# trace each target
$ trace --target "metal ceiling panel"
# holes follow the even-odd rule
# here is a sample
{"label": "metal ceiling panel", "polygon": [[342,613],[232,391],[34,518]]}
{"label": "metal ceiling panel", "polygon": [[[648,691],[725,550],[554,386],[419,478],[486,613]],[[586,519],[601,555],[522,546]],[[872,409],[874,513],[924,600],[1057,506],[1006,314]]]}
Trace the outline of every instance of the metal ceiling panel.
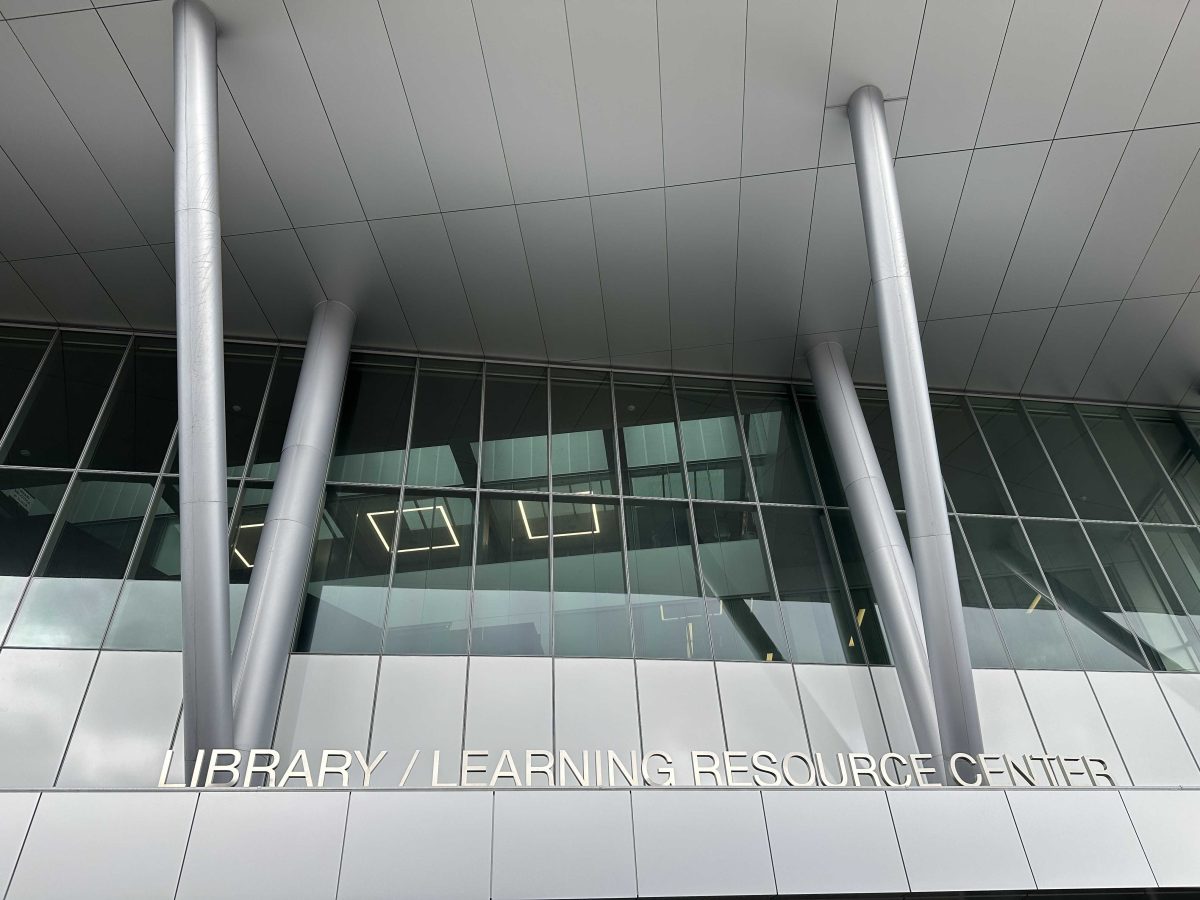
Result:
{"label": "metal ceiling panel", "polygon": [[1190,3],[1181,20],[1138,121],[1138,127],[1156,127],[1200,120],[1200,93],[1195,88],[1200,82],[1200,6]]}
{"label": "metal ceiling panel", "polygon": [[[737,271],[734,334],[736,343],[763,341],[788,336],[787,366],[792,362],[791,336],[796,325],[802,291],[816,176],[815,170],[746,178],[741,183],[740,216],[737,238]],[[747,367],[739,366],[735,358],[735,370],[748,371]]]}
{"label": "metal ceiling panel", "polygon": [[746,0],[658,0],[658,17],[664,165],[668,185],[735,177],[740,174],[747,15]]}
{"label": "metal ceiling panel", "polygon": [[985,313],[992,311],[1050,145],[1046,142],[978,150],[974,152],[929,314],[931,318],[944,318]]}
{"label": "metal ceiling panel", "polygon": [[0,146],[59,225],[77,250],[105,249],[144,243],[143,237],[7,24],[0,26],[0,108],[6,112],[0,118]]}
{"label": "metal ceiling panel", "polygon": [[302,340],[307,337],[311,324],[313,307],[326,297],[295,231],[291,229],[227,237],[225,243],[258,301],[272,329],[281,339]]}
{"label": "metal ceiling panel", "polygon": [[795,338],[791,336],[751,341],[738,341],[734,344],[733,355],[733,370],[736,374],[757,377],[786,379],[790,378],[794,359]]}
{"label": "metal ceiling panel", "polygon": [[477,27],[470,3],[465,0],[386,0],[381,5],[401,75],[441,208],[445,210],[490,206],[514,202],[484,64]]}
{"label": "metal ceiling panel", "polygon": [[69,255],[18,261],[12,264],[17,272],[58,323],[64,324],[127,328],[129,324],[107,294],[78,253]]}
{"label": "metal ceiling panel", "polygon": [[861,326],[864,306],[870,279],[855,169],[851,165],[820,170],[817,174],[812,228],[809,238],[808,253],[798,330],[801,335],[857,329]]}
{"label": "metal ceiling panel", "polygon": [[3,318],[11,320],[51,323],[56,321],[47,308],[40,302],[27,285],[18,275],[11,264],[0,262],[0,308],[3,312]]}
{"label": "metal ceiling panel", "polygon": [[1120,299],[1124,297],[1200,146],[1200,125],[1185,127],[1137,132],[1132,135],[1063,295],[1062,303],[1066,305]]}
{"label": "metal ceiling panel", "polygon": [[74,252],[66,237],[6,155],[0,151],[0,209],[5,212],[0,218],[0,255],[9,259],[43,256]]}
{"label": "metal ceiling panel", "polygon": [[211,0],[212,10],[223,26],[218,46],[218,64],[294,226],[303,226],[360,220],[363,212],[283,3],[243,3],[236,0]]}
{"label": "metal ceiling panel", "polygon": [[807,168],[817,166],[828,74],[836,0],[750,0],[747,11],[746,61],[742,158],[741,174],[751,175]]}
{"label": "metal ceiling panel", "polygon": [[32,17],[12,24],[15,32],[92,155],[149,242],[172,240],[174,225],[172,202],[173,158],[169,142],[136,85],[97,12]]}
{"label": "metal ceiling panel", "polygon": [[806,380],[812,378],[806,360],[806,353],[812,348],[826,342],[833,342],[842,346],[848,365],[852,370],[860,340],[860,329],[797,335],[795,357],[793,362],[792,377]]}
{"label": "metal ceiling panel", "polygon": [[885,98],[899,98],[907,96],[925,5],[924,0],[890,0],[886,4],[873,0],[840,0],[837,7],[826,105],[845,105],[854,90],[865,84],[873,84],[880,88]]}
{"label": "metal ceiling panel", "polygon": [[928,382],[931,387],[961,390],[965,387],[988,324],[989,316],[982,315],[950,319],[932,320],[923,325],[922,340]]}
{"label": "metal ceiling panel", "polygon": [[437,212],[437,202],[377,0],[341,0],[336,4],[315,0],[288,0],[287,9],[359,198],[368,218]]}
{"label": "metal ceiling panel", "polygon": [[717,182],[666,189],[667,254],[671,305],[671,348],[705,347],[729,342],[733,334],[738,240],[739,180]]}
{"label": "metal ceiling panel", "polygon": [[83,253],[86,263],[124,317],[133,328],[157,331],[173,331],[175,327],[175,289],[171,278],[149,246]]}
{"label": "metal ceiling panel", "polygon": [[969,148],[974,146],[1004,38],[1005,28],[1013,7],[1013,0],[929,0],[925,12],[904,122],[900,152],[907,155]]}
{"label": "metal ceiling panel", "polygon": [[1053,142],[997,300],[997,312],[1057,306],[1125,148],[1128,134],[1116,133]]}
{"label": "metal ceiling panel", "polygon": [[663,189],[593,197],[592,207],[601,285],[603,293],[610,348],[616,365],[617,358],[669,349],[671,345],[671,326],[668,293],[665,201]]}
{"label": "metal ceiling panel", "polygon": [[419,349],[428,352],[453,352],[475,354],[482,352],[478,332],[462,284],[441,214],[374,221],[370,224]]}
{"label": "metal ceiling panel", "polygon": [[91,5],[81,0],[1,0],[0,5],[0,14],[10,18],[58,13],[70,10],[88,9]]}
{"label": "metal ceiling panel", "polygon": [[545,360],[547,353],[545,339],[536,300],[534,296],[518,219],[512,206],[444,214],[445,224],[477,327],[484,353],[494,355]]}
{"label": "metal ceiling panel", "polygon": [[673,349],[671,353],[671,367],[677,371],[710,374],[732,374],[733,344],[720,344],[711,346]]}
{"label": "metal ceiling panel", "polygon": [[[839,106],[825,109],[821,135],[820,166],[848,165],[854,162],[852,142],[846,106]],[[906,100],[889,100],[884,103],[885,118],[893,157],[895,156],[904,116]]]}
{"label": "metal ceiling panel", "polygon": [[604,305],[601,291],[589,198],[577,198],[516,207],[528,258],[529,268],[549,355],[552,359],[571,360],[605,358],[609,351]]}
{"label": "metal ceiling panel", "polygon": [[578,107],[576,99],[564,3],[553,0],[479,0],[473,5],[515,200],[525,202],[584,196],[588,193]]}
{"label": "metal ceiling panel", "polygon": [[1060,137],[1128,130],[1134,127],[1188,0],[1159,0],[1148,4],[1142,0],[1104,0],[1093,29],[1056,133]]}
{"label": "metal ceiling panel", "polygon": [[1186,177],[1136,274],[1127,296],[1132,297],[1145,297],[1187,292],[1193,289],[1200,274],[1200,166],[1194,160]]}
{"label": "metal ceiling panel", "polygon": [[862,328],[852,369],[852,375],[855,382],[867,384],[883,384],[885,379],[881,345],[878,326]]}
{"label": "metal ceiling panel", "polygon": [[1130,394],[1183,305],[1186,295],[1169,296],[1123,301],[1110,327],[1077,390],[1076,396],[1080,398],[1110,400],[1123,400]]}
{"label": "metal ceiling panel", "polygon": [[1055,132],[1100,5],[1100,0],[1059,0],[1050,4],[1043,0],[1016,0],[990,93],[978,140],[979,146],[1050,139]]}
{"label": "metal ceiling panel", "polygon": [[1197,405],[1197,392],[1200,388],[1200,360],[1195,349],[1200,345],[1200,292],[1188,296],[1128,398],[1130,402]]}
{"label": "metal ceiling panel", "polygon": [[1019,390],[1038,349],[1038,342],[1048,326],[1053,313],[1049,308],[998,314],[991,316],[967,383],[968,389],[1014,393]]}
{"label": "metal ceiling panel", "polygon": [[656,6],[652,0],[608,0],[603,4],[586,0],[567,0],[566,7],[579,111],[590,189],[595,194],[660,186],[664,184],[661,111],[658,77],[658,40]]}
{"label": "metal ceiling panel", "polygon": [[1061,307],[1056,310],[1022,387],[1022,392],[1038,395],[1069,397],[1076,393],[1101,343],[1117,314],[1120,301],[1071,307]]}
{"label": "metal ceiling panel", "polygon": [[356,342],[366,346],[412,348],[413,338],[368,223],[353,222],[296,230],[299,238],[327,297],[343,302],[357,310]]}
{"label": "metal ceiling panel", "polygon": [[[227,247],[222,247],[222,292],[224,329],[227,337],[274,338],[278,337],[272,329],[238,265]],[[174,277],[174,243],[153,245],[152,249],[173,281]]]}

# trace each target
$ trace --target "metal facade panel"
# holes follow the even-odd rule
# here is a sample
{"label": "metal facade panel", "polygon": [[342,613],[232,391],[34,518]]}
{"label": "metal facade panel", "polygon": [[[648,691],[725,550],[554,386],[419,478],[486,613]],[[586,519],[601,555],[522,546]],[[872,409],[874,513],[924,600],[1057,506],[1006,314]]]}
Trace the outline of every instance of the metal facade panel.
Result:
{"label": "metal facade panel", "polygon": [[460,209],[514,202],[471,3],[436,0],[390,0],[381,4],[388,32],[441,209]]}
{"label": "metal facade panel", "polygon": [[671,301],[671,335],[673,348],[709,347],[728,342],[733,332],[737,258],[740,184],[736,179],[714,183],[668,188],[666,193],[667,253]]}
{"label": "metal facade panel", "polygon": [[1156,677],[1176,721],[1195,757],[1200,761],[1200,680],[1183,673],[1157,673]]}
{"label": "metal facade panel", "polygon": [[350,791],[300,791],[284,792],[233,791],[201,793],[175,898],[182,900],[242,895],[263,900],[323,900],[336,894]]}
{"label": "metal facade panel", "polygon": [[1119,749],[1110,732],[1085,673],[1072,671],[1019,671],[1018,677],[1047,753],[1055,755],[1072,756],[1084,755],[1102,757],[1117,784],[1130,784]]}
{"label": "metal facade panel", "polygon": [[351,898],[404,896],[432,900],[488,900],[491,886],[493,793],[489,792],[426,791],[422,792],[354,792],[350,798],[338,892],[339,896]]}
{"label": "metal facade panel", "polygon": [[565,4],[531,0],[480,0],[473,5],[514,197],[518,203],[583,196],[588,193],[579,115],[574,86]]}
{"label": "metal facade panel", "polygon": [[81,256],[72,254],[58,257],[46,257],[16,261],[12,264],[17,272],[55,319],[59,323],[108,327],[130,327],[128,323]]}
{"label": "metal facade panel", "polygon": [[773,858],[778,891],[782,894],[818,894],[908,892],[909,885],[885,795],[882,791],[807,790],[764,792],[763,801],[771,844],[777,850]]}
{"label": "metal facade panel", "polygon": [[16,321],[26,321],[48,323],[56,321],[54,317],[37,298],[26,283],[9,263],[0,263],[0,295],[3,299],[5,316]]}
{"label": "metal facade panel", "polygon": [[1200,791],[1134,791],[1121,791],[1121,796],[1158,884],[1162,887],[1193,887],[1200,883],[1200,829],[1195,826],[1200,817]]}
{"label": "metal facade panel", "polygon": [[361,203],[368,218],[436,212],[437,202],[378,3],[365,0],[329,4],[315,0],[293,0],[287,4],[288,12]]}
{"label": "metal facade panel", "polygon": [[1200,117],[1200,98],[1194,88],[1200,77],[1200,9],[1189,5],[1182,18],[1162,64],[1138,121],[1138,127],[1155,127],[1197,121]]}
{"label": "metal facade panel", "polygon": [[465,731],[465,750],[488,750],[490,763],[494,768],[501,750],[512,750],[515,758],[527,750],[554,751],[552,660],[544,658],[508,657],[472,657],[468,665]]}
{"label": "metal facade panel", "polygon": [[668,790],[632,792],[639,896],[732,896],[776,893],[761,794],[755,791]]}
{"label": "metal facade panel", "polygon": [[870,753],[880,755],[890,750],[870,672],[866,667],[852,666],[796,665],[794,668],[804,710],[806,726],[813,752],[827,755],[842,752]]}
{"label": "metal facade panel", "polygon": [[864,232],[855,171],[851,165],[821,170],[817,173],[812,228],[810,233],[803,294],[799,317],[799,334],[811,334],[856,329],[861,326],[864,306],[870,281]]}
{"label": "metal facade panel", "polygon": [[751,0],[747,9],[746,62],[741,171],[744,176],[816,167],[817,163],[832,40],[835,0],[812,0],[803,4],[782,0]]}
{"label": "metal facade panel", "polygon": [[197,795],[193,793],[60,793],[43,793],[6,897],[16,900],[27,898],[79,897],[154,900],[173,895],[188,842]]}
{"label": "metal facade panel", "polygon": [[1040,309],[998,314],[991,316],[967,383],[968,389],[1010,392],[1016,393],[1023,383],[1037,351],[1037,344],[1031,339],[1044,333],[1053,315],[1053,309]]}
{"label": "metal facade panel", "polygon": [[[789,666],[741,662],[717,662],[717,679],[726,736],[730,750],[752,753],[761,750],[771,751],[779,759],[792,752],[808,753],[809,743],[795,680]],[[742,784],[751,784],[751,775],[741,775]]]}
{"label": "metal facade panel", "polygon": [[7,891],[15,867],[26,837],[39,796],[35,793],[0,793],[0,890]]}
{"label": "metal facade panel", "polygon": [[[496,900],[530,900],[534,898],[635,897],[639,891],[634,858],[634,837],[630,794],[623,791],[565,791],[541,792],[497,791],[495,797],[492,872],[492,897]],[[530,846],[530,835],[538,835],[537,847]]]}
{"label": "metal facade panel", "polygon": [[975,669],[974,678],[986,753],[1017,755],[1040,753],[1043,749],[1042,742],[1015,671],[1010,670],[988,669]]}
{"label": "metal facade panel", "polygon": [[175,287],[170,277],[150,247],[142,246],[83,254],[84,261],[131,327],[142,330],[173,331],[175,324]]}
{"label": "metal facade panel", "polygon": [[660,0],[657,4],[664,166],[667,185],[735,177],[740,174],[747,15],[746,0]]}
{"label": "metal facade panel", "polygon": [[1200,772],[1153,674],[1146,673],[1091,672],[1088,676],[1132,780],[1136,785],[1200,785]]}
{"label": "metal facade panel", "polygon": [[0,221],[0,254],[9,259],[42,256],[74,252],[71,244],[6,154],[0,152],[0,208],[6,210],[6,215]]}
{"label": "metal facade panel", "polygon": [[967,3],[956,0],[932,0],[926,5],[905,117],[900,152],[906,155],[971,148],[978,133],[1014,0],[977,0]]}
{"label": "metal facade panel", "polygon": [[790,379],[795,356],[796,339],[793,335],[756,341],[736,341],[734,346],[733,372],[741,375]]}
{"label": "metal facade panel", "polygon": [[[820,166],[849,165],[854,162],[853,150],[848,118],[845,106],[833,106],[825,109],[821,131]],[[902,99],[887,100],[884,105],[890,148],[894,158],[896,152],[907,102]]]}
{"label": "metal facade panel", "polygon": [[1068,397],[1074,396],[1121,305],[1120,301],[1058,308],[1041,340],[1040,346],[1023,384],[1021,391],[1036,395]]}
{"label": "metal facade panel", "polygon": [[291,229],[226,237],[225,243],[275,333],[283,340],[306,340],[310,326],[313,307],[327,298],[295,231]]}
{"label": "metal facade panel", "polygon": [[1155,880],[1118,792],[1098,790],[1039,791],[1035,790],[1006,791],[1038,888],[1042,890],[1088,888],[1155,887]]}
{"label": "metal facade panel", "polygon": [[847,103],[852,92],[862,85],[871,84],[878,86],[886,98],[905,97],[908,93],[925,4],[916,0],[900,0],[882,5],[868,0],[842,0],[837,7],[826,105],[838,105]]}
{"label": "metal facade panel", "polygon": [[1134,278],[1127,295],[1134,298],[1183,293],[1192,290],[1200,274],[1200,254],[1196,253],[1197,236],[1200,232],[1200,168],[1194,161]]}
{"label": "metal facade panel", "polygon": [[97,657],[94,651],[6,649],[0,652],[0,704],[4,711],[4,740],[0,744],[0,785],[6,788],[42,788],[53,784]]}
{"label": "metal facade panel", "polygon": [[963,389],[967,382],[985,333],[990,317],[983,315],[950,319],[932,320],[925,323],[922,333],[927,379],[931,387]]}
{"label": "metal facade panel", "polygon": [[[556,751],[570,753],[575,761],[586,751],[611,749],[628,757],[629,751],[642,749],[638,707],[637,687],[633,661],[621,659],[577,659],[559,658],[554,661],[554,744]],[[568,773],[572,784],[576,780]]]}
{"label": "metal facade panel", "polygon": [[407,783],[412,786],[431,786],[433,750],[439,750],[439,782],[457,780],[463,743],[467,658],[460,657],[384,656],[381,661],[371,731],[371,752],[373,757],[385,749],[389,753],[372,777],[372,785],[386,787],[398,786],[415,752],[419,751]]}
{"label": "metal facade panel", "polygon": [[870,670],[887,735],[888,745],[892,752],[907,754],[921,752],[914,735],[913,728],[896,669],[891,666],[871,666]]}
{"label": "metal facade panel", "polygon": [[182,698],[182,669],[178,653],[105,651],[101,653],[70,741],[57,782],[57,786],[109,788],[129,787],[150,788],[158,783],[164,756],[171,743]]}
{"label": "metal facade panel", "polygon": [[670,753],[675,764],[678,784],[694,784],[690,753],[696,749],[718,753],[727,749],[713,664],[707,662],[638,660],[636,664],[643,743],[645,753],[656,751]]}
{"label": "metal facade panel", "polygon": [[1078,388],[1077,396],[1082,398],[1122,400],[1128,397],[1152,358],[1186,299],[1185,295],[1176,295],[1123,301],[1087,372]]}
{"label": "metal facade panel", "polygon": [[[264,315],[242,273],[227,247],[222,248],[222,292],[225,332],[227,336],[254,337],[277,337]],[[174,244],[157,244],[151,248],[174,280],[175,252]]]}
{"label": "metal facade panel", "polygon": [[[972,790],[930,791],[911,790],[889,792],[887,796],[912,890],[918,892],[975,890],[984,883],[990,890],[1032,890],[1036,887],[1014,819],[1004,793],[998,791]],[[986,835],[986,853],[979,852],[981,835]]]}
{"label": "metal facade panel", "polygon": [[1187,297],[1127,399],[1131,402],[1159,403],[1169,405],[1186,404],[1196,406],[1196,348],[1200,338],[1200,293],[1192,293]]}

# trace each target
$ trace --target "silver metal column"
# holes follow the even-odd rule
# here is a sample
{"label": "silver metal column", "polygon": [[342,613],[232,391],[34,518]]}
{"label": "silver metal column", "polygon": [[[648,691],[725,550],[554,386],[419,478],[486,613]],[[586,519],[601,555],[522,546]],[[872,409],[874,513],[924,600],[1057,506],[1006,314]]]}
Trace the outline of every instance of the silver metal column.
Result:
{"label": "silver metal column", "polygon": [[174,188],[180,487],[181,572],[183,611],[183,674],[185,771],[190,771],[198,750],[230,746],[232,735],[231,678],[229,627],[226,460],[220,217],[219,211],[216,76],[216,27],[211,12],[197,0],[176,0],[173,9],[174,90],[175,94]]}
{"label": "silver metal column", "polygon": [[881,93],[876,86],[865,85],[850,97],[848,110],[889,399],[914,565],[918,586],[943,753],[982,753],[982,740],[955,562],[905,241]]}
{"label": "silver metal column", "polygon": [[835,343],[823,343],[811,349],[807,356],[821,415],[880,612],[919,750],[940,757],[942,750],[913,567],[841,346]]}
{"label": "silver metal column", "polygon": [[302,601],[344,385],[350,345],[356,317],[354,310],[338,301],[325,301],[315,308],[276,479],[257,551],[234,653],[234,746],[242,750],[270,747],[298,615]]}

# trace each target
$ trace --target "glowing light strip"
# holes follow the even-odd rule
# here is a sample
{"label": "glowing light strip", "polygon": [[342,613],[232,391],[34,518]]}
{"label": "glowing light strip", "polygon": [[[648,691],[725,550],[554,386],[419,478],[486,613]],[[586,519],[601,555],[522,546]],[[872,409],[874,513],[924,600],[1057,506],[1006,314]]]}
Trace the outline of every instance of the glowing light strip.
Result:
{"label": "glowing light strip", "polygon": [[[426,547],[422,546],[395,550],[399,553],[403,553],[456,548],[461,546],[451,521],[443,505],[439,503],[427,506],[404,508],[402,513],[413,513],[429,511],[433,511],[440,514],[450,535],[451,543]],[[396,514],[393,509],[367,513],[367,517],[372,527],[379,538],[385,550],[390,550],[391,546],[389,541],[384,535],[375,517]]]}
{"label": "glowing light strip", "polygon": [[[599,534],[601,530],[597,506],[594,502],[591,506],[594,529],[570,532],[556,533],[555,538],[561,538],[594,534]],[[528,540],[540,540],[549,538],[549,534],[539,535],[533,535],[522,499],[517,499],[517,506],[524,525]],[[588,490],[574,493],[573,496],[589,495],[593,492]]]}
{"label": "glowing light strip", "polygon": [[[237,546],[236,538],[233,553],[247,568],[253,568],[254,564],[249,561],[241,552]],[[238,533],[245,529],[262,528],[265,523],[258,523],[256,524],[247,524],[238,526]]]}

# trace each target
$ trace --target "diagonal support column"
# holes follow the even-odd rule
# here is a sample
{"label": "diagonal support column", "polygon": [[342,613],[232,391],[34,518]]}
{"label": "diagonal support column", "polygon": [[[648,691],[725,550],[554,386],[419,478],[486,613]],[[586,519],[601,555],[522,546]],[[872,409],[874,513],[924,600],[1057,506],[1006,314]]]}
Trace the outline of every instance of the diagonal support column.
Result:
{"label": "diagonal support column", "polygon": [[257,551],[234,653],[234,744],[240,750],[270,747],[281,700],[283,684],[303,596],[344,385],[355,318],[355,311],[338,301],[325,301],[315,308],[276,479]]}
{"label": "diagonal support column", "polygon": [[183,674],[185,771],[190,772],[199,750],[230,746],[232,737],[231,678],[229,626],[226,461],[220,218],[219,208],[216,79],[216,28],[211,12],[197,0],[176,0],[173,9],[175,140],[174,192],[180,491],[181,584],[183,608]]}
{"label": "diagonal support column", "polygon": [[848,110],[890,407],[919,594],[942,749],[947,760],[955,752],[978,754],[983,747],[958,581],[903,228],[881,94],[877,86],[861,86],[850,98]]}

